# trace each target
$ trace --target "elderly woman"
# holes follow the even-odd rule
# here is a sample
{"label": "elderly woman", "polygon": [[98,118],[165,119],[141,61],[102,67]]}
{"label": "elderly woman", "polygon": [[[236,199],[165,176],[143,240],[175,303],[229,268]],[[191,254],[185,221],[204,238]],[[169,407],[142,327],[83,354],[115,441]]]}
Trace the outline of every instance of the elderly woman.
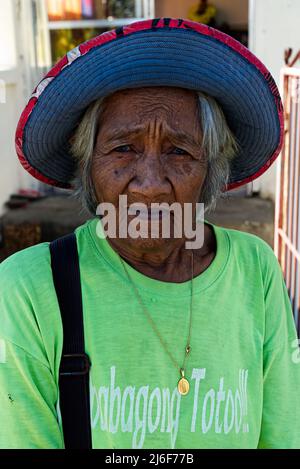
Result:
{"label": "elderly woman", "polygon": [[[282,108],[279,93],[271,76],[262,63],[238,42],[216,30],[187,20],[162,18],[135,23],[103,34],[79,46],[60,61],[37,86],[20,119],[16,136],[16,147],[21,163],[35,177],[49,184],[75,190],[93,216],[71,235],[50,243],[42,243],[15,254],[1,264],[0,330],[1,344],[0,393],[2,430],[0,434],[1,448],[49,448],[80,447],[109,448],[300,448],[300,367],[297,352],[297,337],[290,303],[279,264],[271,248],[258,237],[199,220],[196,209],[200,201],[207,212],[223,192],[251,181],[267,170],[280,151],[283,134]],[[153,203],[192,207],[191,227],[202,227],[202,243],[186,245],[187,235],[176,236],[175,230],[184,223],[168,210],[152,210]],[[159,236],[145,236],[152,233],[148,226],[141,236],[138,226],[150,221],[159,228]],[[115,207],[116,229],[106,230],[112,221],[101,205]],[[170,216],[170,236],[162,236],[161,229],[167,212]],[[135,204],[140,206],[135,219],[130,207]],[[131,236],[123,230],[131,226],[137,229]],[[123,208],[120,196],[127,197]]]}

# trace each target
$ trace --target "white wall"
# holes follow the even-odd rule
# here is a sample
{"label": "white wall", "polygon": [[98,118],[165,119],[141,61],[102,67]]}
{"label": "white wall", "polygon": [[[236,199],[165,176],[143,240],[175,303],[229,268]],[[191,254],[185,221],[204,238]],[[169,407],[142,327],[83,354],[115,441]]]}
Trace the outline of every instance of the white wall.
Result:
{"label": "white wall", "polygon": [[[39,43],[38,39],[43,36],[34,37],[31,7],[32,3],[27,0],[1,0],[0,15],[0,134],[0,216],[4,210],[4,202],[8,200],[9,196],[20,189],[38,189],[39,182],[28,174],[19,163],[15,149],[15,131],[21,113],[34,87],[43,72],[38,67],[45,58],[47,48],[43,47],[43,56],[38,57],[35,51]],[[43,6],[41,0],[37,5]],[[43,38],[47,37],[44,33]]]}
{"label": "white wall", "polygon": [[9,69],[16,66],[16,45],[14,32],[13,11],[13,3],[9,0],[2,0],[1,2],[0,19],[1,23],[0,34],[0,70],[4,70]]}
{"label": "white wall", "polygon": [[[300,0],[250,0],[249,9],[249,47],[255,55],[257,55],[270,71],[274,78],[278,86],[280,86],[280,70],[284,63],[284,50],[291,46],[296,53],[300,48]],[[261,193],[263,197],[269,197],[275,200],[277,160],[268,171],[258,179],[261,186]]]}
{"label": "white wall", "polygon": [[8,196],[11,192],[18,189],[19,183],[19,176],[17,164],[17,160],[14,149],[14,130],[16,109],[14,96],[17,94],[17,72],[15,70],[7,73],[0,72],[0,78],[4,81],[5,99],[2,100],[0,104],[0,165],[1,169],[0,176],[0,206],[2,207]]}
{"label": "white wall", "polygon": [[14,135],[17,121],[17,117],[21,110],[20,100],[21,96],[21,78],[19,70],[17,68],[17,55],[14,1],[8,0],[2,0],[1,5],[0,28],[0,41],[1,45],[0,52],[0,75],[1,85],[0,114],[0,165],[1,169],[0,176],[0,215],[3,211],[3,205],[11,193],[19,189],[22,182],[22,174],[26,171],[20,169],[14,146]]}

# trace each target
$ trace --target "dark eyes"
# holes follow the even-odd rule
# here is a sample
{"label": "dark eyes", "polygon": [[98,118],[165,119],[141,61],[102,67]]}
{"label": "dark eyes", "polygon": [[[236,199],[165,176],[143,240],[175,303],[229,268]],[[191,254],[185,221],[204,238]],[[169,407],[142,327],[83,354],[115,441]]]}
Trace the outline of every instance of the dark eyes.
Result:
{"label": "dark eyes", "polygon": [[[114,151],[121,153],[126,153],[131,151],[131,146],[129,145],[123,145],[114,149]],[[178,147],[175,147],[169,154],[183,155],[187,155],[189,153],[184,150]]]}
{"label": "dark eyes", "polygon": [[129,152],[131,149],[132,148],[128,145],[125,145],[118,147],[113,150],[117,152],[124,153]]}
{"label": "dark eyes", "polygon": [[189,153],[184,150],[180,148],[176,147],[175,148],[171,153],[177,154],[178,155],[182,155],[187,154]]}

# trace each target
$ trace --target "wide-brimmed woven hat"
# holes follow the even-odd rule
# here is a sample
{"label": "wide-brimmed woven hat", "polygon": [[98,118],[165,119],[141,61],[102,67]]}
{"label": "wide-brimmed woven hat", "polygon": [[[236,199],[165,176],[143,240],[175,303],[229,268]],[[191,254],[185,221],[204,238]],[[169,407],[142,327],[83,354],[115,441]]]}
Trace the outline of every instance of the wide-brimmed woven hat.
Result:
{"label": "wide-brimmed woven hat", "polygon": [[222,108],[228,124],[240,145],[240,151],[232,162],[229,183],[223,190],[229,190],[254,180],[268,169],[280,152],[283,139],[283,112],[279,91],[270,73],[260,60],[238,41],[211,27],[184,19],[170,18],[158,18],[137,22],[102,34],[74,48],[52,68],[34,90],[20,118],[16,133],[16,150],[21,163],[28,172],[36,178],[48,184],[64,188],[73,188],[71,183],[76,171],[76,164],[70,152],[69,140],[89,104],[120,89],[154,86],[172,86],[202,91],[215,98]]}

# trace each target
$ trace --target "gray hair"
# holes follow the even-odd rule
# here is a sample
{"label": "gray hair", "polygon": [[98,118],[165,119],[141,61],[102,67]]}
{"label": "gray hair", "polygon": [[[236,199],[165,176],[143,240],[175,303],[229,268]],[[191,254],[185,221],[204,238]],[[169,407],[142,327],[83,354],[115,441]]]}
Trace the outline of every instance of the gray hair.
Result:
{"label": "gray hair", "polygon": [[[228,182],[230,174],[230,165],[231,161],[236,155],[239,149],[239,146],[226,121],[223,111],[215,99],[201,92],[197,92],[199,101],[199,117],[203,136],[201,145],[207,160],[207,174],[202,189],[200,202],[204,203],[204,212],[210,211],[215,208],[217,199],[223,195],[222,187],[223,189]],[[77,173],[71,184],[74,188],[73,197],[79,199],[84,209],[88,210],[92,215],[96,215],[96,209],[98,204],[91,176],[91,166],[94,147],[97,134],[98,124],[102,109],[103,99],[99,99],[91,104],[87,109],[72,138],[71,151],[77,162]]]}

